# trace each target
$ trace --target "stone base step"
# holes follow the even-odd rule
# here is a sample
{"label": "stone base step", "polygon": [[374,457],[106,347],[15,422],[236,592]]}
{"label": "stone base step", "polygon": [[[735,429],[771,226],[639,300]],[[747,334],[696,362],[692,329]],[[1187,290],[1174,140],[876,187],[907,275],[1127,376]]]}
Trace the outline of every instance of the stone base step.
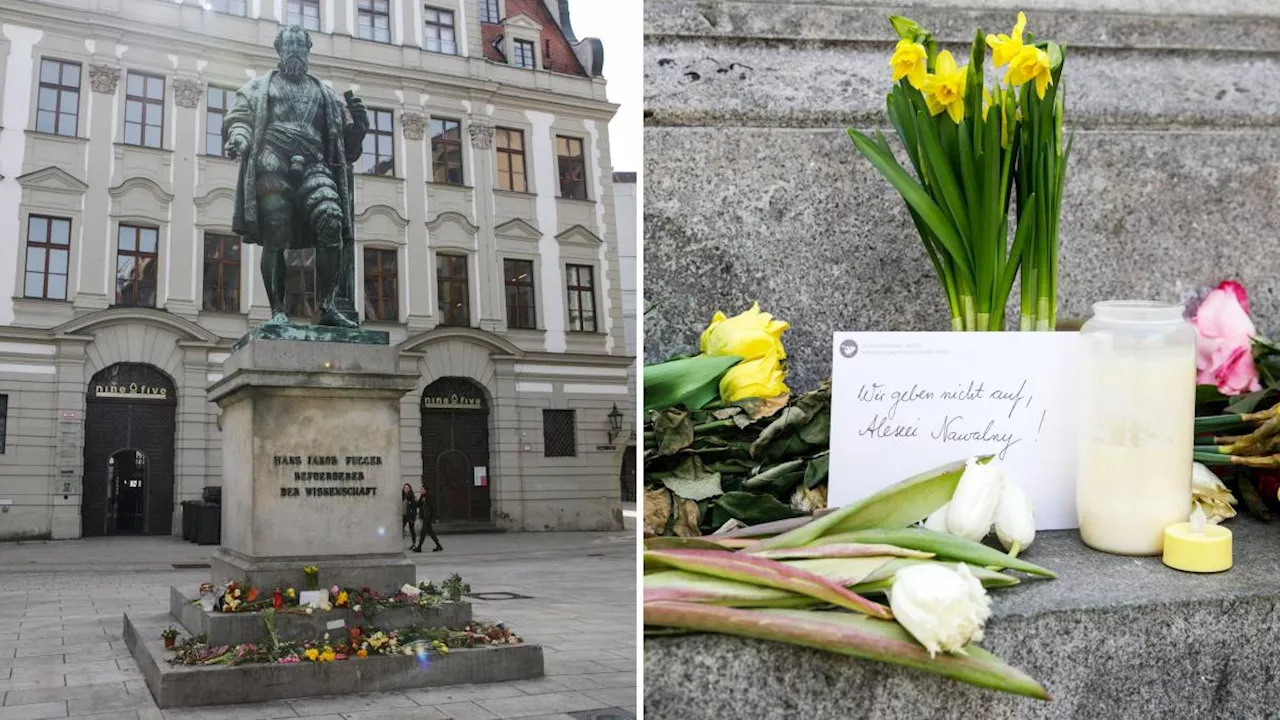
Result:
{"label": "stone base step", "polygon": [[163,647],[161,631],[176,620],[171,614],[132,615],[124,614],[124,640],[139,667],[152,697],[160,708],[239,704],[307,697],[386,691],[453,685],[513,681],[542,677],[544,672],[542,647],[535,645],[494,646],[453,650],[447,655],[433,655],[423,661],[414,656],[375,656],[324,663],[266,664],[234,666],[190,666],[169,664],[174,652]]}
{"label": "stone base step", "polygon": [[[291,612],[278,612],[275,617],[275,631],[281,640],[287,642],[319,641],[327,632],[336,636],[355,626],[374,626],[383,630],[396,630],[413,625],[461,629],[473,620],[470,602],[444,603],[438,608],[404,607],[378,612],[373,618],[359,617],[350,609],[316,610],[310,615]],[[171,586],[170,613],[190,635],[207,634],[210,643],[215,645],[259,642],[266,634],[261,612],[224,613],[207,612],[198,604],[192,604],[197,598]]]}

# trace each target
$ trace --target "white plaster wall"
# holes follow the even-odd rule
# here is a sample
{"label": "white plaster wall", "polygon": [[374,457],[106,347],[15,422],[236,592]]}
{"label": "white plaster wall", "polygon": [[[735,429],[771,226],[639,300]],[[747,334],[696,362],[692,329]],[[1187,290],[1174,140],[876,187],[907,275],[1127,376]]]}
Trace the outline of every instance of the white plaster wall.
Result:
{"label": "white plaster wall", "polygon": [[[33,51],[34,46],[43,36],[43,31],[5,23],[2,30],[10,45],[4,81],[3,129],[0,133],[0,208],[0,267],[11,268],[18,267],[19,252],[26,234],[20,224],[21,187],[17,179],[22,173],[26,139],[24,129],[28,123],[33,82],[36,76]],[[0,325],[9,325],[14,321],[13,302],[18,278],[11,272],[0,272]]]}
{"label": "white plaster wall", "polygon": [[590,138],[591,151],[590,155],[591,187],[595,188],[595,210],[597,235],[606,241],[600,244],[598,256],[600,280],[598,318],[603,316],[603,323],[600,330],[605,333],[605,353],[613,354],[615,342],[612,324],[612,298],[609,271],[609,244],[607,239],[611,236],[606,225],[606,220],[600,137],[595,121],[583,120],[584,129]]}
{"label": "white plaster wall", "polygon": [[543,295],[546,352],[564,353],[566,349],[566,313],[558,242],[555,236],[558,227],[556,197],[555,159],[551,128],[556,118],[552,114],[527,110],[525,114],[532,127],[528,143],[533,164],[534,188],[537,192],[536,207],[537,225],[542,234],[538,244],[540,257],[540,285],[548,289]]}
{"label": "white plaster wall", "polygon": [[614,190],[615,214],[617,221],[618,255],[619,261],[621,298],[624,322],[625,342],[626,353],[633,356],[636,352],[638,325],[638,299],[637,295],[638,279],[637,242],[639,227],[637,212],[637,183],[622,183],[615,181],[613,186]]}

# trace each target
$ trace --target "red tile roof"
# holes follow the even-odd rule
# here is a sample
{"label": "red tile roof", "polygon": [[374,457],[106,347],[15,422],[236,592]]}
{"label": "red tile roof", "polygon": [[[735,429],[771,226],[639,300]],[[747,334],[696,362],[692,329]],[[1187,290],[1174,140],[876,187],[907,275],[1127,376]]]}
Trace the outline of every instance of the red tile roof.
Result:
{"label": "red tile roof", "polygon": [[[579,62],[558,23],[541,0],[506,0],[507,17],[524,14],[542,26],[540,51],[543,55],[543,68],[558,73],[583,76],[588,76]],[[504,34],[501,24],[482,23],[482,33],[484,48],[484,57],[497,62],[507,62],[501,51],[493,45]]]}

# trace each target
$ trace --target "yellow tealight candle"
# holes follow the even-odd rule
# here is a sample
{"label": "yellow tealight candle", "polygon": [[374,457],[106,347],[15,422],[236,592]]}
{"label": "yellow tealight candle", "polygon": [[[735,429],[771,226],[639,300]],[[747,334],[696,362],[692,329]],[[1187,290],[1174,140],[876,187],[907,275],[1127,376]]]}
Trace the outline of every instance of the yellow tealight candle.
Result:
{"label": "yellow tealight candle", "polygon": [[1163,562],[1170,567],[1187,572],[1210,573],[1228,570],[1232,565],[1232,534],[1229,529],[1208,523],[1202,510],[1197,504],[1190,521],[1169,526],[1165,529],[1164,540]]}

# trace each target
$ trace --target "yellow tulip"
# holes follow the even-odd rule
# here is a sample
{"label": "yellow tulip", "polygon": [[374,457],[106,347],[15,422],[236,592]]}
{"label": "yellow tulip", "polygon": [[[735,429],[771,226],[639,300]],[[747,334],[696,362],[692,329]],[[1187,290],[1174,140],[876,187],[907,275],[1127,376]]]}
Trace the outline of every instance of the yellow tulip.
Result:
{"label": "yellow tulip", "polygon": [[730,403],[750,398],[770,399],[788,393],[790,389],[784,384],[785,372],[781,365],[781,358],[773,351],[763,357],[739,363],[730,369],[720,381],[720,392],[723,402]]}
{"label": "yellow tulip", "polygon": [[934,73],[927,76],[921,89],[931,116],[935,116],[946,110],[954,122],[958,124],[964,119],[964,98],[966,90],[966,82],[967,66],[958,68],[949,51],[942,51],[937,57]]}
{"label": "yellow tulip", "polygon": [[319,651],[314,648],[310,648],[305,651],[305,657],[309,660],[316,661],[319,655]]}
{"label": "yellow tulip", "polygon": [[925,47],[921,44],[904,38],[899,41],[889,62],[893,70],[893,81],[897,82],[905,76],[908,80],[909,84],[916,89],[920,89],[927,75],[927,53]]}
{"label": "yellow tulip", "polygon": [[1025,14],[1019,11],[1016,24],[1011,35],[986,36],[986,44],[993,49],[993,62],[995,67],[1000,67],[1011,61],[1023,48],[1023,33],[1026,23]]}
{"label": "yellow tulip", "polygon": [[1020,86],[1034,79],[1036,92],[1039,98],[1043,100],[1047,87],[1052,81],[1050,59],[1046,51],[1030,46],[1024,48],[1010,62],[1005,81],[1016,87]]}
{"label": "yellow tulip", "polygon": [[717,311],[708,327],[701,335],[700,348],[704,354],[712,356],[737,356],[745,360],[753,360],[775,351],[779,358],[786,357],[781,341],[782,333],[789,328],[789,323],[773,319],[771,314],[761,312],[757,301],[751,309],[731,318],[726,317],[723,312]]}

